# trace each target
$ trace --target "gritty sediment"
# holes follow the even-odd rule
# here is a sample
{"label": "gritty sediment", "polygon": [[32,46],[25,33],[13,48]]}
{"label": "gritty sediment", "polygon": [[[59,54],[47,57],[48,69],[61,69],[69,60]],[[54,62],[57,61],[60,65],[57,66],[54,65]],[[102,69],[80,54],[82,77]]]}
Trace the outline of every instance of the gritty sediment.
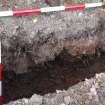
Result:
{"label": "gritty sediment", "polygon": [[[104,13],[101,13],[95,10],[94,11],[94,12],[87,11],[81,12],[64,12],[49,14],[37,15],[29,17],[29,16],[9,18],[1,18],[0,21],[1,26],[0,27],[0,37],[2,41],[2,59],[4,66],[11,69],[19,73],[23,72],[23,68],[25,70],[24,72],[28,70],[27,68],[35,64],[43,63],[44,62],[54,60],[56,56],[57,56],[65,49],[71,54],[69,55],[78,56],[79,56],[83,54],[94,54],[98,48],[99,48],[103,49],[105,37],[104,39],[104,31],[105,27],[104,22],[105,21],[104,17]],[[23,64],[23,66],[20,65]]]}

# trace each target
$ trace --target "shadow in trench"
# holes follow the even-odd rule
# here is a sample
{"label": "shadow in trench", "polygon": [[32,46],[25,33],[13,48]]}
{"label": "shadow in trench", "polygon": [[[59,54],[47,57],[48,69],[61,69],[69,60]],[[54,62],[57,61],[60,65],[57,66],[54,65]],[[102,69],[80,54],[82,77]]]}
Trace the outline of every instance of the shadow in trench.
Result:
{"label": "shadow in trench", "polygon": [[4,71],[3,74],[3,95],[5,103],[18,99],[23,98],[28,98],[32,96],[34,94],[38,94],[43,95],[49,93],[55,92],[58,88],[60,90],[64,89],[68,89],[69,87],[78,83],[85,80],[85,78],[89,78],[93,77],[96,73],[104,72],[105,70],[105,54],[103,54],[99,57],[93,56],[84,56],[80,58],[74,58],[72,57],[68,54],[64,52],[62,52],[54,61],[48,62],[41,66],[40,65],[30,69],[32,69],[30,72],[22,74],[17,74],[17,75],[13,72],[12,71],[10,72]]}

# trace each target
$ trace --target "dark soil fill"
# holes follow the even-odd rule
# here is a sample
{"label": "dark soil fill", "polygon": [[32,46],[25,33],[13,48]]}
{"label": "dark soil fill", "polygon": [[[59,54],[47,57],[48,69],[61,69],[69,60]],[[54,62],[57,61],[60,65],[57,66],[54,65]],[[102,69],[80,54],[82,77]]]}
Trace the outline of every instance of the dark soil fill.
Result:
{"label": "dark soil fill", "polygon": [[80,82],[85,80],[86,78],[90,78],[94,76],[97,73],[104,72],[105,70],[105,54],[103,53],[99,56],[96,55],[92,56],[83,56],[80,58],[71,57],[70,55],[65,52],[63,52],[57,57],[56,57],[55,61],[46,62],[44,65],[35,66],[34,68],[30,68],[30,72],[16,75],[15,73],[11,72],[3,72],[3,94],[5,103],[10,102],[10,101],[26,97],[30,97],[34,94],[38,94],[43,95],[49,93],[56,92],[56,90],[60,90],[67,89],[71,86],[72,86]]}

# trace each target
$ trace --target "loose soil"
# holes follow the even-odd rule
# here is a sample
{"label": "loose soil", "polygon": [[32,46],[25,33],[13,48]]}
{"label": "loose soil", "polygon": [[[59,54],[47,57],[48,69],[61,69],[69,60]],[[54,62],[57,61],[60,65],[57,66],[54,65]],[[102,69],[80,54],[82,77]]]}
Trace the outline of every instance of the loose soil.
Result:
{"label": "loose soil", "polygon": [[57,91],[55,90],[62,90],[67,89],[76,84],[80,82],[85,80],[86,78],[90,78],[95,76],[96,73],[104,72],[105,70],[105,55],[102,51],[101,54],[90,56],[84,56],[80,58],[76,58],[71,56],[64,51],[58,56],[57,56],[55,60],[50,62],[46,62],[44,65],[40,65],[36,67],[32,68],[30,68],[30,72],[16,75],[14,72],[3,72],[3,94],[5,103],[15,100],[23,98],[28,98],[32,96],[33,94],[37,94],[44,95],[48,93],[53,93]]}

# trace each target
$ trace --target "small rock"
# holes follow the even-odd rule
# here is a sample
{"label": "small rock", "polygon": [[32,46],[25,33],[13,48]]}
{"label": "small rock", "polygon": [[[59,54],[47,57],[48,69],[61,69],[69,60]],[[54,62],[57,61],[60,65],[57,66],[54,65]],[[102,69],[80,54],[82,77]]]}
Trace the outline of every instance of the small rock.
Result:
{"label": "small rock", "polygon": [[28,102],[28,99],[24,98],[23,100],[25,104],[28,104],[29,100]]}
{"label": "small rock", "polygon": [[65,98],[64,96],[64,101],[66,105],[69,105],[70,103],[70,96],[66,96]]}
{"label": "small rock", "polygon": [[33,103],[38,105],[42,104],[42,96],[38,95],[34,94],[36,95],[33,95],[29,101],[31,102],[29,103]]}
{"label": "small rock", "polygon": [[97,92],[95,86],[91,86],[93,87],[90,89],[91,94],[93,95],[97,95]]}
{"label": "small rock", "polygon": [[56,90],[57,95],[58,94],[63,92],[60,90]]}
{"label": "small rock", "polygon": [[33,23],[36,23],[38,21],[35,17],[35,19],[33,19]]}
{"label": "small rock", "polygon": [[82,16],[83,16],[83,13],[81,12],[77,15]]}

